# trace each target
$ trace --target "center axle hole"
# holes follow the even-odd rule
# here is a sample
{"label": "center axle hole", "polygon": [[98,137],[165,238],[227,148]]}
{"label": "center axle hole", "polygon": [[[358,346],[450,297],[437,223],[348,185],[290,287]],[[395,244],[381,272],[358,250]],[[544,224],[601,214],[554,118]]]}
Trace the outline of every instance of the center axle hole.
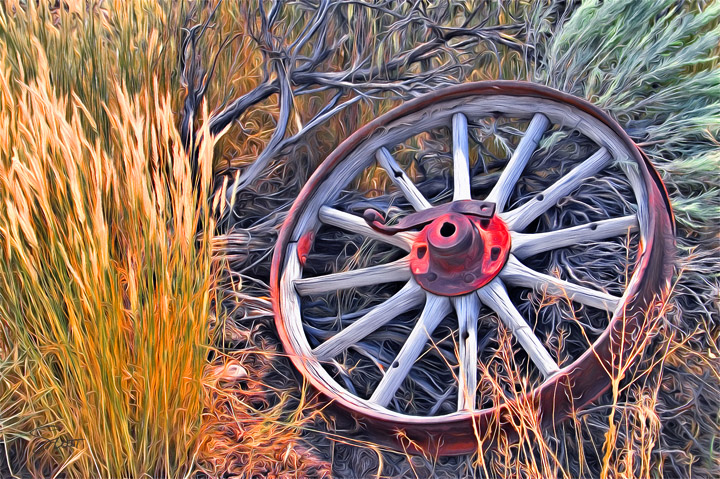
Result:
{"label": "center axle hole", "polygon": [[446,222],[442,224],[440,231],[440,235],[447,238],[452,236],[455,232],[457,227],[453,224],[448,222]]}

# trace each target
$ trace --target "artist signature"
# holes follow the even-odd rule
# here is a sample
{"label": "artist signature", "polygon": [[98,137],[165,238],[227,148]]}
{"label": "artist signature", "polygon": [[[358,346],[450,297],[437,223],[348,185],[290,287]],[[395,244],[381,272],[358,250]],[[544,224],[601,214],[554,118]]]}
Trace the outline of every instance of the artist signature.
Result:
{"label": "artist signature", "polygon": [[61,429],[58,425],[44,425],[46,426],[41,426],[31,431],[31,435],[39,439],[37,448],[40,450],[47,448],[71,451],[79,446],[78,445],[84,441],[84,439],[77,439],[69,438],[66,436],[59,436],[53,439],[48,439],[46,435],[57,434],[63,431]]}

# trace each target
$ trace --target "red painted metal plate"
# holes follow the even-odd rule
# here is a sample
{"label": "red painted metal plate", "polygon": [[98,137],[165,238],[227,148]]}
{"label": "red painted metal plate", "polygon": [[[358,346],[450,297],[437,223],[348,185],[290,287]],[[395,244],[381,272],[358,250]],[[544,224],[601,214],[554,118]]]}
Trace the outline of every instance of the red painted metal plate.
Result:
{"label": "red painted metal plate", "polygon": [[511,242],[509,232],[503,221],[497,215],[485,220],[476,216],[449,213],[438,218],[428,225],[419,233],[410,253],[410,265],[412,274],[420,286],[435,294],[446,296],[455,296],[470,293],[489,283],[502,269],[510,253]]}

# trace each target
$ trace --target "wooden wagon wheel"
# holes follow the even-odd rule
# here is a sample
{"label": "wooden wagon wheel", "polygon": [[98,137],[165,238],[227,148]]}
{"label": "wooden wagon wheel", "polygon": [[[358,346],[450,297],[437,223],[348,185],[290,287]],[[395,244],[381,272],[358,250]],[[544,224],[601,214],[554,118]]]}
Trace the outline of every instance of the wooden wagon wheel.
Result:
{"label": "wooden wagon wheel", "polygon": [[524,398],[534,400],[547,427],[606,391],[613,368],[641,338],[649,309],[669,287],[674,246],[673,225],[667,194],[656,172],[623,130],[608,116],[584,100],[526,82],[495,81],[465,84],[440,90],[410,101],[369,123],[346,139],[319,167],[295,201],[281,231],[273,259],[271,284],[279,336],[296,369],[319,391],[397,448],[454,455],[475,450],[478,435],[493,427],[506,427],[517,397],[509,390],[505,402],[493,402],[477,370],[503,375],[503,368],[489,366],[498,360],[498,327],[515,337],[512,375],[531,385]]}

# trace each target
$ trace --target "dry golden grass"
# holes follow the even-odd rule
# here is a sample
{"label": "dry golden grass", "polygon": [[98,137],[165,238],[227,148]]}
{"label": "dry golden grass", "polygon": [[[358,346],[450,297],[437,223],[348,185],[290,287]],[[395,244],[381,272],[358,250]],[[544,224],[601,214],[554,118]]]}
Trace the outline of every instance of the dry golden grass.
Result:
{"label": "dry golden grass", "polygon": [[[203,403],[202,376],[211,339],[208,320],[214,299],[210,249],[213,227],[206,204],[213,147],[209,142],[200,152],[200,186],[195,189],[167,96],[156,91],[132,96],[116,84],[113,106],[106,105],[111,137],[108,150],[85,133],[85,126],[96,122],[78,97],[58,98],[54,92],[44,51],[35,43],[36,59],[34,81],[25,85],[5,68],[0,73],[2,97],[0,149],[0,194],[7,213],[0,220],[3,249],[0,319],[3,326],[2,409],[4,441],[28,453],[28,467],[40,476],[66,471],[71,476],[137,477],[184,473],[192,470]],[[75,449],[37,448],[42,441],[28,433],[45,425],[55,425],[57,436],[81,439]]]}
{"label": "dry golden grass", "polygon": [[[224,316],[217,293],[217,263],[212,256],[214,224],[209,200],[215,140],[204,142],[197,156],[199,168],[196,184],[176,126],[177,85],[171,89],[174,46],[160,38],[171,31],[160,26],[182,16],[183,6],[161,8],[156,2],[137,1],[88,6],[85,2],[66,2],[62,8],[12,2],[0,6],[0,197],[4,209],[0,221],[1,263],[0,286],[0,432],[9,473],[30,473],[36,477],[192,477],[201,462],[212,465],[213,450],[207,448],[212,426],[203,424],[203,411],[214,414],[217,374],[207,368],[207,358],[214,346],[214,326],[221,325]],[[268,454],[293,453],[297,433],[289,431],[281,445],[269,440],[265,447]],[[249,421],[251,411],[240,405],[234,410],[239,425]],[[72,447],[55,447],[47,441],[72,440]],[[233,369],[225,368],[219,375],[231,377]]]}
{"label": "dry golden grass", "polygon": [[302,395],[296,400],[286,391],[281,388],[271,388],[266,380],[278,358],[271,345],[267,344],[263,350],[247,350],[240,352],[229,353],[221,359],[221,364],[231,363],[237,367],[244,365],[239,376],[232,378],[220,367],[221,377],[207,376],[206,400],[208,407],[204,415],[202,432],[203,442],[200,452],[203,461],[201,469],[211,477],[220,477],[224,474],[229,474],[233,477],[260,477],[293,478],[327,477],[330,473],[330,464],[318,458],[316,453],[310,450],[310,446],[297,442],[304,429],[313,429],[317,421],[324,421],[322,404],[304,386]]}

